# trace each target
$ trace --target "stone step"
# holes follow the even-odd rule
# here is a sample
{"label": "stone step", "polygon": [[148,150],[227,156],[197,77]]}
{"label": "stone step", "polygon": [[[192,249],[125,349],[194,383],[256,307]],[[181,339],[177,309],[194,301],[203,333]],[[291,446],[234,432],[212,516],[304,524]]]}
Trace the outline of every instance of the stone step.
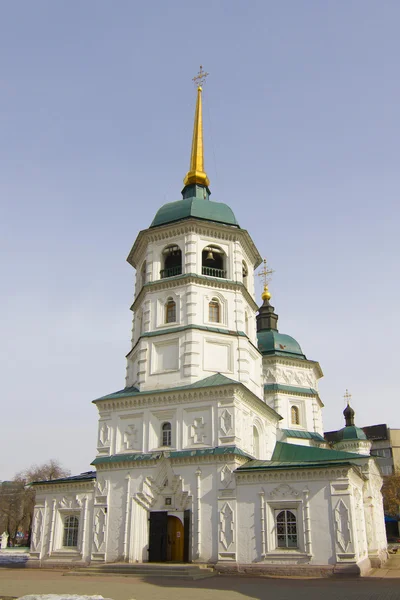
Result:
{"label": "stone step", "polygon": [[162,563],[160,564],[137,564],[115,563],[113,564],[92,565],[87,567],[79,567],[65,573],[66,576],[106,576],[113,575],[130,576],[163,577],[171,577],[189,579],[201,579],[211,577],[215,575],[214,570],[207,565],[174,565]]}

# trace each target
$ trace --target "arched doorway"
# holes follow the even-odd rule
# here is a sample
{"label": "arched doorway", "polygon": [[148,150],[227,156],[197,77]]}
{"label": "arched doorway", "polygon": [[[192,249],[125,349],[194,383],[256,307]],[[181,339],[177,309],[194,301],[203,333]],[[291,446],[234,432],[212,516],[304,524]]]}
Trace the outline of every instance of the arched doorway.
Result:
{"label": "arched doorway", "polygon": [[182,521],[176,516],[168,515],[167,528],[167,561],[180,562],[184,562],[184,529]]}

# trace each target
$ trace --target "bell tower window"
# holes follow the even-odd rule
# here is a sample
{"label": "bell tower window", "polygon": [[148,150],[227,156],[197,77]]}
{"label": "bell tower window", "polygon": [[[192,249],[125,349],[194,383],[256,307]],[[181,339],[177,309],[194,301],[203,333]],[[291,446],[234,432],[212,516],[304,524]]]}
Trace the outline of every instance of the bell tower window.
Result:
{"label": "bell tower window", "polygon": [[172,432],[171,423],[167,422],[162,425],[162,446],[171,446],[172,444]]}
{"label": "bell tower window", "polygon": [[248,269],[247,265],[244,260],[242,263],[242,271],[243,283],[247,289],[248,285]]}
{"label": "bell tower window", "polygon": [[209,303],[209,322],[218,323],[222,322],[221,321],[221,307],[220,303],[217,298],[213,298]]}
{"label": "bell tower window", "polygon": [[208,276],[222,278],[226,278],[226,267],[225,262],[226,256],[223,250],[219,247],[210,245],[205,247],[202,252],[202,274]]}
{"label": "bell tower window", "polygon": [[300,425],[300,419],[299,408],[296,406],[292,406],[291,409],[291,421],[292,425]]}
{"label": "bell tower window", "polygon": [[168,298],[167,302],[165,306],[165,322],[168,323],[172,323],[176,322],[176,304],[175,302],[172,298]]}
{"label": "bell tower window", "polygon": [[176,276],[182,274],[182,255],[181,251],[179,247],[175,245],[170,245],[165,248],[162,253],[162,265],[163,267],[160,272],[160,279]]}

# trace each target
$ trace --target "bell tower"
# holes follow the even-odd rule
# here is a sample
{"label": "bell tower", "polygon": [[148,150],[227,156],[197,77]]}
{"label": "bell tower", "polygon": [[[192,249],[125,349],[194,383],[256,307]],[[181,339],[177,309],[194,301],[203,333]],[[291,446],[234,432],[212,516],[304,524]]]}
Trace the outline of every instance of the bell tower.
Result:
{"label": "bell tower", "polygon": [[257,305],[254,294],[254,270],[263,262],[248,232],[240,227],[231,208],[223,203],[211,201],[210,182],[205,170],[204,159],[202,115],[202,84],[206,76],[201,66],[199,74],[194,78],[197,88],[197,96],[189,170],[185,177],[181,200],[163,205],[158,211],[149,228],[140,232],[127,259],[136,270],[135,298],[131,308],[133,312],[132,346],[127,358],[126,387],[135,387],[140,391],[165,389],[189,385],[218,373],[242,383],[262,399],[261,372],[261,356],[257,348],[256,319]]}

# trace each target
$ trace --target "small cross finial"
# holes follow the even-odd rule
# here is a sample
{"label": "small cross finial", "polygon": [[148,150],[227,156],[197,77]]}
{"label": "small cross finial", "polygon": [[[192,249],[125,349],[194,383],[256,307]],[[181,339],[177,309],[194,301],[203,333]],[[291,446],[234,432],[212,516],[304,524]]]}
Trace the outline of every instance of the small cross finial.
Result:
{"label": "small cross finial", "polygon": [[198,89],[202,90],[202,86],[206,79],[206,77],[210,74],[204,71],[203,72],[203,68],[201,64],[200,67],[198,74],[192,79]]}
{"label": "small cross finial", "polygon": [[271,296],[271,295],[268,288],[268,283],[270,282],[272,274],[274,273],[274,270],[270,268],[269,269],[267,265],[267,261],[264,257],[262,268],[258,274],[258,276],[262,277],[262,278],[264,285],[264,289],[262,295],[262,299],[265,300],[270,300]]}
{"label": "small cross finial", "polygon": [[343,396],[345,401],[347,404],[348,405],[350,404],[350,400],[352,396],[349,392],[347,388],[346,389],[344,396]]}

